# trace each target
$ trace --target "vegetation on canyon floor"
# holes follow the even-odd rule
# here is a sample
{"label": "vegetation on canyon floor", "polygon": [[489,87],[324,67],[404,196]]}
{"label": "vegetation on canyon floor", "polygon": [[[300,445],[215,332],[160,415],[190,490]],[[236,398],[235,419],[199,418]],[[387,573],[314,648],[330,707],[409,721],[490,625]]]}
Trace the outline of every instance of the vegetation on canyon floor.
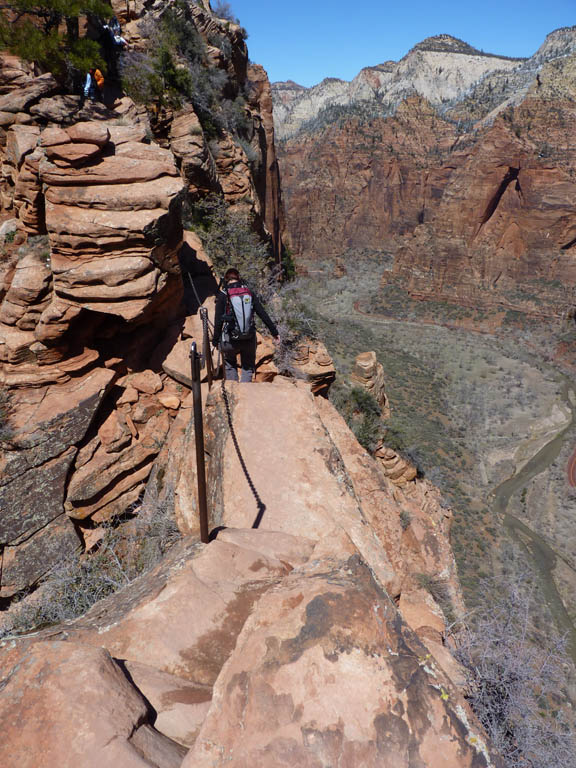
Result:
{"label": "vegetation on canyon floor", "polygon": [[504,761],[507,768],[544,768],[573,767],[576,763],[576,745],[573,728],[566,706],[571,697],[569,685],[571,662],[566,654],[564,641],[554,632],[552,618],[548,615],[543,618],[536,579],[523,563],[518,551],[512,546],[508,552],[508,563],[500,574],[481,581],[478,586],[484,595],[481,608],[469,617],[464,628],[460,627],[453,639],[456,649],[456,656],[465,669],[468,700]]}

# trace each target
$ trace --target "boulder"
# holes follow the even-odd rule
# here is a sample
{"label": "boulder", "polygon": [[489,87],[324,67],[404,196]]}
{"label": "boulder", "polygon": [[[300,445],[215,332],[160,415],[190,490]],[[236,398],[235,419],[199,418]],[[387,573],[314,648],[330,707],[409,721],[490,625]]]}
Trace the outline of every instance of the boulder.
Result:
{"label": "boulder", "polygon": [[375,449],[374,456],[379,459],[386,475],[394,484],[401,486],[414,480],[418,474],[417,469],[411,462],[404,458],[391,448],[382,443]]}
{"label": "boulder", "polygon": [[94,144],[101,148],[105,146],[110,141],[110,130],[106,124],[95,122],[79,122],[68,127],[65,132],[73,142],[83,144]]}
{"label": "boulder", "polygon": [[49,72],[36,78],[15,90],[0,96],[0,112],[5,112],[14,113],[26,111],[32,104],[48,94],[56,92],[59,87],[54,77]]}
{"label": "boulder", "polygon": [[105,650],[68,642],[40,642],[23,650],[18,661],[5,671],[5,684],[0,694],[0,711],[5,735],[0,744],[0,760],[6,768],[33,768],[41,764],[49,768],[116,768],[121,765],[127,768],[145,768],[153,765],[159,768],[178,768],[186,750],[155,731],[148,723],[149,715],[146,703]]}
{"label": "boulder", "polygon": [[131,681],[153,707],[156,713],[154,728],[166,736],[187,747],[192,746],[209,708],[212,695],[211,686],[193,683],[182,678],[162,672],[152,667],[133,661],[128,661],[123,664],[129,675]]}
{"label": "boulder", "polygon": [[58,126],[53,126],[45,129],[41,134],[39,143],[41,147],[48,147],[71,143],[72,140],[67,132],[62,128]]}
{"label": "boulder", "polygon": [[430,768],[472,768],[491,764],[485,735],[461,696],[412,631],[404,624],[396,608],[362,561],[354,556],[346,560],[313,561],[309,568],[292,572],[279,586],[263,595],[242,630],[235,647],[214,688],[212,704],[195,743],[182,764],[182,768],[255,765],[264,768],[295,766],[315,768],[337,764],[367,768],[410,768],[416,764]]}
{"label": "boulder", "polygon": [[84,618],[76,636],[84,642],[105,647],[115,658],[146,665],[204,688],[212,686],[233,649],[239,632],[261,595],[276,584],[291,570],[291,551],[300,559],[311,552],[311,544],[302,539],[300,553],[295,537],[281,536],[276,547],[276,556],[260,552],[258,546],[260,531],[251,531],[249,536],[241,535],[238,545],[234,540],[234,532],[230,532],[226,541],[216,540],[192,553],[193,542],[183,542],[180,549],[175,549],[164,564],[143,578],[142,585],[122,604],[105,601],[98,605]]}
{"label": "boulder", "polygon": [[51,161],[62,167],[71,166],[79,166],[83,165],[99,156],[101,152],[100,146],[93,143],[72,143],[68,144],[63,144],[53,145],[46,148],[46,157]]}
{"label": "boulder", "polygon": [[44,120],[64,125],[69,124],[74,122],[80,109],[80,96],[72,95],[57,95],[52,97],[40,99],[37,104],[30,108],[30,113],[35,117]]}
{"label": "boulder", "polygon": [[163,389],[163,383],[161,377],[156,373],[150,370],[140,372],[130,375],[127,381],[128,384],[139,392],[147,394],[154,394]]}
{"label": "boulder", "polygon": [[[33,151],[36,147],[40,134],[40,130],[37,126],[17,125],[13,125],[7,133],[5,156],[5,161],[17,171],[23,163],[25,156]],[[14,181],[16,180],[16,174],[13,175]]]}

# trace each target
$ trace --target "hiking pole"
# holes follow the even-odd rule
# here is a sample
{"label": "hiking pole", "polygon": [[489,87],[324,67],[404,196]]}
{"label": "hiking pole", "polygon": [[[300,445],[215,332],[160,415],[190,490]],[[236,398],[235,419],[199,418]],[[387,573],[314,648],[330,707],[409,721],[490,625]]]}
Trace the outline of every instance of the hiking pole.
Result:
{"label": "hiking pole", "polygon": [[201,307],[199,311],[203,328],[202,351],[202,360],[201,365],[202,369],[206,365],[208,385],[209,389],[211,389],[213,378],[213,361],[210,347],[208,323],[208,311],[205,307]]}
{"label": "hiking pole", "polygon": [[209,543],[208,515],[206,489],[206,481],[202,408],[202,402],[200,376],[200,357],[197,350],[196,342],[192,342],[190,352],[194,423],[197,471],[198,502],[200,525],[200,535],[202,543]]}

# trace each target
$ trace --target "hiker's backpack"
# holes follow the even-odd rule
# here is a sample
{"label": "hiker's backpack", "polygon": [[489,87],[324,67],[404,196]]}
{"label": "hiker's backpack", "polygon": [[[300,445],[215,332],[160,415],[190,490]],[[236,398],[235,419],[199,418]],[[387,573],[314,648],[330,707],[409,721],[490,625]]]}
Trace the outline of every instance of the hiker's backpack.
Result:
{"label": "hiker's backpack", "polygon": [[224,318],[225,328],[225,332],[231,341],[235,341],[251,339],[254,335],[255,330],[254,319],[253,295],[249,288],[245,284],[241,283],[232,286],[225,289],[227,296],[226,313]]}
{"label": "hiker's backpack", "polygon": [[104,86],[105,81],[103,76],[100,70],[99,69],[95,69],[94,75],[94,79],[96,82],[97,87],[101,90]]}

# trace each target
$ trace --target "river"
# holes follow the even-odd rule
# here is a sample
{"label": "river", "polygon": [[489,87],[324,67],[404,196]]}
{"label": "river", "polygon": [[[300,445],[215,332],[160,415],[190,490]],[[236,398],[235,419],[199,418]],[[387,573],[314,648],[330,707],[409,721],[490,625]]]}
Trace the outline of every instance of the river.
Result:
{"label": "river", "polygon": [[494,509],[509,533],[523,548],[539,576],[541,584],[543,596],[562,636],[566,637],[568,653],[576,666],[576,627],[570,616],[558,591],[553,574],[559,555],[547,544],[545,540],[522,521],[507,511],[511,497],[516,493],[526,487],[530,480],[548,468],[560,454],[567,434],[570,430],[574,421],[575,408],[570,395],[571,391],[570,382],[564,378],[563,391],[564,400],[570,408],[572,416],[570,423],[559,432],[532,457],[518,472],[503,482],[493,491]]}

